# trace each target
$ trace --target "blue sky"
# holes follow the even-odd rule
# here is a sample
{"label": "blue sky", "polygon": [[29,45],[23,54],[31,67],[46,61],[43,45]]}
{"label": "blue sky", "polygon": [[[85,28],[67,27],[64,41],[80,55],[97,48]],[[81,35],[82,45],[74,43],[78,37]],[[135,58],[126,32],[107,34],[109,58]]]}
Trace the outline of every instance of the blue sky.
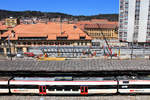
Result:
{"label": "blue sky", "polygon": [[97,14],[118,13],[119,5],[119,0],[1,0],[0,3],[0,9],[2,9],[16,11],[32,10],[36,11],[51,12],[60,12],[75,15],[93,15]]}

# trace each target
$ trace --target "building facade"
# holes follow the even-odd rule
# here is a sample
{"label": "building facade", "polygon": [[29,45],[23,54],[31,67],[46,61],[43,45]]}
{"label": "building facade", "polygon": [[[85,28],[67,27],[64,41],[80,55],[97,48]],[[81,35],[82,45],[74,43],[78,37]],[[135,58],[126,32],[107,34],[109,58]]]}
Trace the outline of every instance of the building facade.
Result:
{"label": "building facade", "polygon": [[109,21],[106,19],[92,19],[89,21],[80,21],[76,23],[77,26],[88,34],[92,39],[93,40],[97,40],[95,41],[100,40],[104,40],[104,38],[102,34],[103,33],[106,39],[112,40],[116,39],[114,40],[118,40],[118,22],[116,21]]}
{"label": "building facade", "polygon": [[8,29],[6,25],[4,25],[0,24],[0,54],[3,53],[3,49],[1,45],[3,40],[1,37],[3,34],[3,33],[8,31]]}
{"label": "building facade", "polygon": [[84,26],[85,33],[86,31],[88,35],[94,40],[95,39],[104,40],[104,38],[108,39],[109,40],[114,40],[118,39],[118,37],[117,26],[112,24],[88,24]]}
{"label": "building facade", "polygon": [[10,17],[11,18],[6,18],[5,21],[5,25],[9,27],[14,27],[19,24],[20,24],[20,23],[19,19]]}
{"label": "building facade", "polygon": [[48,46],[59,46],[64,45],[62,46],[68,45],[75,46],[79,45],[86,46],[90,46],[91,44],[91,38],[85,33],[80,29],[75,26],[77,25],[71,24],[66,24],[52,23],[43,24],[39,23],[40,24],[22,24],[17,26],[11,30],[10,30],[6,32],[1,35],[1,39],[3,39],[1,46],[2,47],[5,54],[9,53],[11,47],[11,52],[15,54],[21,52],[28,52],[30,47]]}
{"label": "building facade", "polygon": [[150,0],[120,0],[120,6],[119,23],[119,40],[122,41],[132,43],[146,43],[150,42]]}

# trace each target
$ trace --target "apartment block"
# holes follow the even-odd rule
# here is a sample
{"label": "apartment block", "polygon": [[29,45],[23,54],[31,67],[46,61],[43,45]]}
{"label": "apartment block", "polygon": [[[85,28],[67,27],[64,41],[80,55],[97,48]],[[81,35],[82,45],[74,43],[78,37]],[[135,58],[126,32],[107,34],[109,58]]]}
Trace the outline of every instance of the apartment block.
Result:
{"label": "apartment block", "polygon": [[150,41],[150,0],[120,0],[119,21],[119,40],[123,42],[134,43],[140,43],[144,44],[145,43],[149,43]]}

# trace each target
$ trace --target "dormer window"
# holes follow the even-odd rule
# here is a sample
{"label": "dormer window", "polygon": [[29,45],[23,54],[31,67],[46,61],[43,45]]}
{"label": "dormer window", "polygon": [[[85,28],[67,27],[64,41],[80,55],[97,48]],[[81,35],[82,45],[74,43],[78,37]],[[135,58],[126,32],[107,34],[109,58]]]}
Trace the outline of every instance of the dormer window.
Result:
{"label": "dormer window", "polygon": [[69,38],[67,37],[57,37],[57,40],[67,40]]}
{"label": "dormer window", "polygon": [[80,37],[80,40],[85,40],[85,37]]}

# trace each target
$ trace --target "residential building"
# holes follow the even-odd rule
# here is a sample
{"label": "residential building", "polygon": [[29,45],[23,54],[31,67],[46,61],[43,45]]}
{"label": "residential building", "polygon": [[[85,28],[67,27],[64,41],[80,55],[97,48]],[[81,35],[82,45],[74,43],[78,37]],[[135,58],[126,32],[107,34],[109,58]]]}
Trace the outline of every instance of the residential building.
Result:
{"label": "residential building", "polygon": [[20,23],[19,19],[11,17],[10,18],[6,18],[5,21],[5,25],[9,27],[14,27],[19,24],[20,24]]}
{"label": "residential building", "polygon": [[120,6],[119,23],[119,40],[123,42],[127,42],[131,44],[132,43],[136,43],[140,44],[149,43],[150,41],[150,0],[120,0]]}
{"label": "residential building", "polygon": [[28,52],[30,47],[48,46],[57,46],[66,45],[77,46],[75,45],[90,46],[91,44],[91,38],[84,32],[80,29],[74,24],[54,23],[50,22],[52,23],[48,23],[30,24],[22,24],[18,25],[14,28],[13,29],[6,32],[1,35],[1,39],[3,39],[1,46],[4,50],[5,55],[6,54],[10,51],[9,47],[8,40],[10,40],[10,45],[12,54],[13,53],[24,52]]}
{"label": "residential building", "polygon": [[118,39],[118,37],[117,26],[113,24],[86,24],[84,27],[85,33],[86,31],[88,35],[93,39],[97,39],[104,40],[104,37],[109,40],[113,40]]}
{"label": "residential building", "polygon": [[118,41],[118,30],[117,32],[118,28],[118,22],[114,21],[109,21],[106,19],[93,19],[89,21],[80,21],[76,23],[77,26],[88,34],[93,40],[96,39],[102,39],[103,41],[103,37],[101,33],[103,32],[105,36],[106,39],[117,39]]}
{"label": "residential building", "polygon": [[3,51],[3,48],[1,46],[3,40],[1,39],[1,35],[8,30],[6,25],[2,25],[0,22],[0,55]]}

